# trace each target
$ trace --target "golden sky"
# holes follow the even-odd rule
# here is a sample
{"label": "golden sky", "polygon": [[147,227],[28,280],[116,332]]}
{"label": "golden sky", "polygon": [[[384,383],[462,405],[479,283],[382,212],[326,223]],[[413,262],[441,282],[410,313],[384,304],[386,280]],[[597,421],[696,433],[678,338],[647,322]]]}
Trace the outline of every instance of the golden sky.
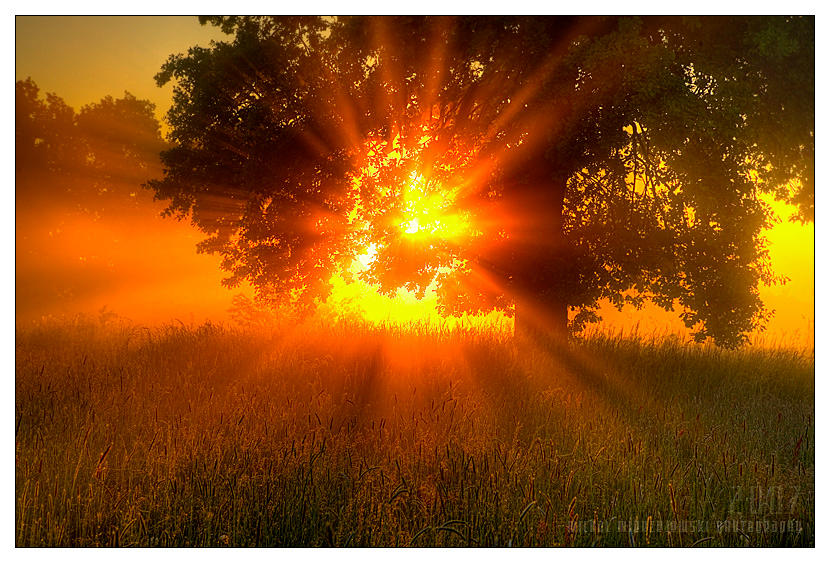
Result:
{"label": "golden sky", "polygon": [[788,277],[790,281],[784,285],[762,288],[761,294],[766,304],[775,310],[776,314],[770,324],[769,335],[774,337],[780,334],[782,338],[801,338],[812,339],[814,328],[814,276],[815,264],[814,223],[804,225],[786,220],[791,213],[791,207],[778,203],[772,206],[783,218],[779,224],[766,232],[770,243],[769,249],[773,266],[778,274]]}
{"label": "golden sky", "polygon": [[210,40],[227,38],[214,26],[201,26],[195,16],[16,16],[16,80],[31,77],[44,92],[55,92],[77,111],[83,105],[97,101],[108,94],[119,98],[126,90],[139,98],[155,102],[160,117],[169,109],[172,99],[172,84],[162,88],[157,87],[153,78],[170,54],[184,52],[193,45],[208,46]]}
{"label": "golden sky", "polygon": [[[155,102],[160,120],[171,104],[172,85],[158,89],[153,78],[169,55],[185,51],[195,44],[207,45],[211,39],[227,38],[213,26],[200,26],[195,17],[151,16],[62,17],[18,16],[16,20],[16,79],[31,77],[44,92],[55,92],[77,111],[85,104],[95,102],[107,95],[121,97],[126,89],[135,96]],[[778,274],[791,278],[787,285],[762,289],[762,296],[768,306],[776,310],[776,316],[771,323],[765,338],[790,342],[811,342],[814,319],[814,229],[812,223],[805,226],[787,221],[790,211],[785,205],[775,204],[783,220],[767,233],[774,267]],[[187,264],[192,269],[186,285],[204,284],[203,295],[229,303],[231,294],[217,287],[222,274],[217,271],[218,258],[194,255]],[[605,314],[607,324],[619,328],[639,323],[641,327],[672,330],[681,327],[678,318],[650,309],[642,313],[627,309],[620,313],[606,307]],[[181,252],[192,247],[199,235],[184,224],[178,228]],[[147,297],[154,302],[165,299],[163,293]],[[181,302],[175,313],[182,314],[186,304]],[[136,314],[148,305],[145,301],[136,307]],[[224,310],[224,304],[209,309],[214,312]],[[189,295],[198,295],[200,291],[185,291]]]}

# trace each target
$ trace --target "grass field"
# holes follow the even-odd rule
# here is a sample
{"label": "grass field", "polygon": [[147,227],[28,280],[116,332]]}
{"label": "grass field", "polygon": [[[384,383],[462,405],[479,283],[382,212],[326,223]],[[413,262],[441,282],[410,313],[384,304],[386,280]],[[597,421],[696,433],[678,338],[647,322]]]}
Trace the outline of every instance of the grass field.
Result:
{"label": "grass field", "polygon": [[117,322],[79,322],[18,328],[16,339],[16,545],[29,546],[814,546],[814,352],[752,347],[733,352],[685,344],[676,339],[652,340],[595,335],[565,346],[519,347],[506,339],[473,331],[437,334],[416,330],[379,330],[357,325],[287,330],[175,325],[151,330]]}

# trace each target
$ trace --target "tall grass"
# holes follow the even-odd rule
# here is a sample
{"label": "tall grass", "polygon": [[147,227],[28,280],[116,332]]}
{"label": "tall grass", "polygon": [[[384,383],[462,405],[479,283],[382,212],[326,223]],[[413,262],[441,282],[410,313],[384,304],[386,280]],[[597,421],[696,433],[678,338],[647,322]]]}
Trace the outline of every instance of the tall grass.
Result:
{"label": "tall grass", "polygon": [[595,334],[564,346],[519,346],[497,334],[471,330],[437,332],[347,325],[246,330],[209,325],[144,329],[125,324],[81,322],[18,328],[16,343],[16,542],[18,546],[740,546],[814,545],[814,395],[812,351],[748,348],[733,352],[666,339],[641,339]]}

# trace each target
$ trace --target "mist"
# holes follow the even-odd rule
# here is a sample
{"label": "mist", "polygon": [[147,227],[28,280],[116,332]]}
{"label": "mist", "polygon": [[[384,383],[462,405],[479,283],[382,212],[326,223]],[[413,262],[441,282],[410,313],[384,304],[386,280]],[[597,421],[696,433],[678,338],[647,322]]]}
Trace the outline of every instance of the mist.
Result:
{"label": "mist", "polygon": [[105,98],[76,112],[55,94],[42,95],[33,81],[17,82],[16,127],[16,322],[24,324],[50,318],[82,315],[111,319],[115,315],[140,323],[193,322],[225,319],[234,292],[221,286],[222,275],[218,257],[196,253],[196,243],[205,237],[189,221],[161,216],[165,207],[142,184],[162,173],[159,155],[164,146],[152,104],[126,94],[122,99]]}

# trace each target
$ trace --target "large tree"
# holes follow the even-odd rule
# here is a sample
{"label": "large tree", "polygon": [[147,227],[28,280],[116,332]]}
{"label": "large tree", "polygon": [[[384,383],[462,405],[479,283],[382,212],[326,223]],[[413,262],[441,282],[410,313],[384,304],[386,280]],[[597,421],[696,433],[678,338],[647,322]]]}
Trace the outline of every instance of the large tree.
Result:
{"label": "large tree", "polygon": [[223,254],[229,285],[250,280],[261,299],[308,309],[328,294],[330,278],[373,244],[377,254],[362,276],[390,292],[401,286],[420,291],[437,278],[441,309],[447,313],[501,308],[515,312],[517,329],[565,333],[570,308],[575,329],[595,319],[599,301],[606,298],[618,306],[650,300],[667,309],[677,309],[698,339],[713,338],[719,345],[736,346],[768,317],[757,288],[774,281],[761,231],[773,220],[760,195],[766,191],[798,204],[800,220],[813,219],[814,19],[771,17],[692,18],[514,17],[286,18],[214,17],[202,20],[222,27],[231,39],[170,57],[157,77],[159,85],[175,80],[174,106],[169,115],[173,148],[163,154],[164,178],[150,183],[159,198],[169,200],[168,213],[188,216],[209,235],[199,248]]}

